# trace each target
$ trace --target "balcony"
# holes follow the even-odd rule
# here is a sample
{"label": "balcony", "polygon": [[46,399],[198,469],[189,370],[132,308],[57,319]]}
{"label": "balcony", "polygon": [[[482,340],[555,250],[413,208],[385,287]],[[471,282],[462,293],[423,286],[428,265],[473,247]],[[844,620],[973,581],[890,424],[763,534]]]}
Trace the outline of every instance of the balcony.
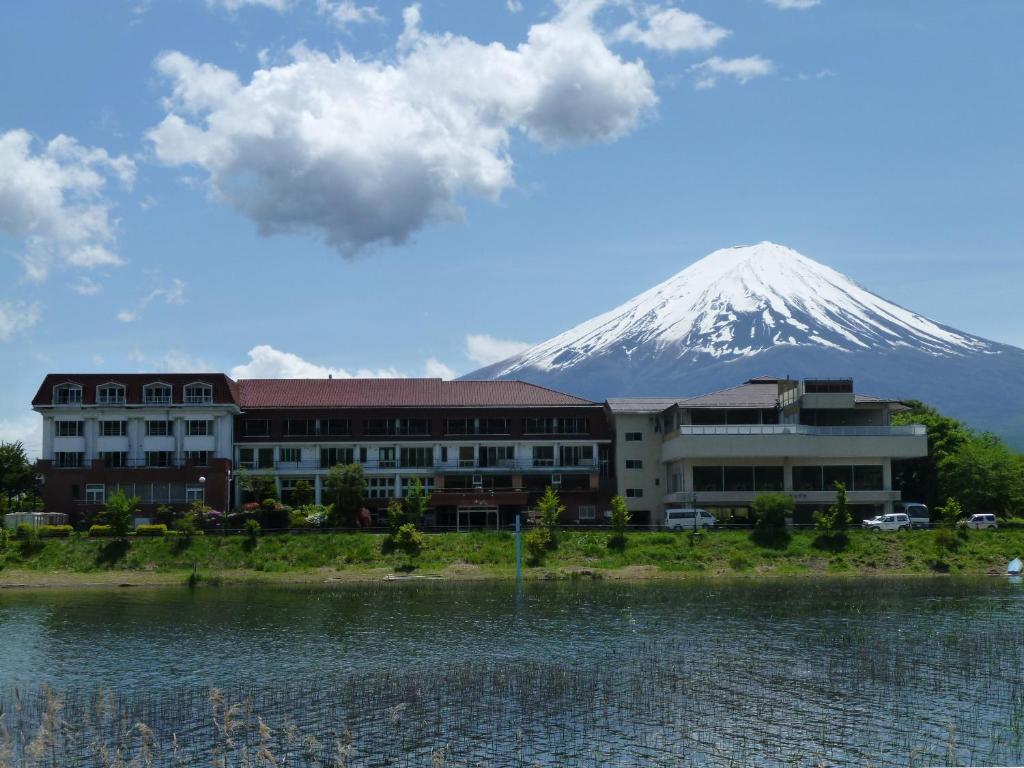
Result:
{"label": "balcony", "polygon": [[[759,495],[769,491],[697,491],[670,493],[665,495],[664,500],[665,504],[698,505],[714,505],[718,504],[742,506],[749,505]],[[901,492],[893,490],[863,490],[846,492],[848,504],[876,504],[901,500]],[[833,504],[836,500],[836,491],[785,491],[786,495],[791,496],[797,504]],[[772,493],[781,493],[779,490]]]}
{"label": "balcony", "polygon": [[880,457],[909,458],[927,454],[927,429],[922,425],[884,426],[819,427],[794,424],[774,425],[680,426],[675,434],[668,435],[662,447],[662,460],[669,461],[698,457],[702,458],[801,457],[832,458]]}
{"label": "balcony", "polygon": [[[398,470],[411,471],[492,473],[492,472],[595,473],[599,471],[600,466],[597,460],[577,460],[560,465],[553,460],[536,460],[530,459],[516,460],[508,459],[490,463],[472,459],[453,459],[448,461],[404,463],[399,459],[356,461],[366,472]],[[252,461],[237,461],[238,468],[249,470],[329,470],[333,465],[324,463],[317,459],[311,460],[266,462]]]}

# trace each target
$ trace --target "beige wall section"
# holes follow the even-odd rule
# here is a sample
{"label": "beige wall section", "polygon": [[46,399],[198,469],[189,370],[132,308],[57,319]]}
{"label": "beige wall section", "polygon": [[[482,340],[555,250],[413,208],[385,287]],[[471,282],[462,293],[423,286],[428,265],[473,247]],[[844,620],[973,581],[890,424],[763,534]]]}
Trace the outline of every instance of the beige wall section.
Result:
{"label": "beige wall section", "polygon": [[[660,523],[664,515],[664,471],[661,459],[662,445],[662,433],[655,431],[656,413],[612,413],[612,420],[615,438],[614,451],[616,493],[626,498],[627,507],[632,511],[648,511],[652,525]],[[626,469],[626,459],[642,461],[642,469]],[[626,433],[642,433],[642,441],[625,441]],[[642,489],[642,497],[627,497],[627,488]]]}
{"label": "beige wall section", "polygon": [[795,434],[678,434],[666,439],[661,457],[666,462],[692,457],[743,458],[754,456],[826,459],[831,458],[865,458],[883,456],[894,458],[914,457],[925,455],[927,451],[927,439],[925,435],[817,435]]}

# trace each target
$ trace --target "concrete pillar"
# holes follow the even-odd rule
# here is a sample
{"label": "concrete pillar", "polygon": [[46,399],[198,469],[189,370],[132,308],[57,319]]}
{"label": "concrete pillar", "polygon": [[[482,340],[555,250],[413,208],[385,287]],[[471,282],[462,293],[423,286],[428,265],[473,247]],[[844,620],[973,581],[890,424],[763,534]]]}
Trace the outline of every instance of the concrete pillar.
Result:
{"label": "concrete pillar", "polygon": [[128,459],[138,465],[139,465],[144,457],[143,453],[145,434],[145,425],[143,417],[133,417],[128,419],[128,424],[127,428],[129,441]]}
{"label": "concrete pillar", "polygon": [[185,432],[185,419],[177,416],[174,420],[173,432],[174,430],[174,456],[177,463],[182,463],[183,455],[183,448]]}
{"label": "concrete pillar", "polygon": [[794,487],[793,484],[793,478],[792,465],[790,460],[788,457],[784,459],[783,470],[784,491],[788,492],[792,492]]}
{"label": "concrete pillar", "polygon": [[314,477],[314,503],[318,505],[322,505],[322,475],[317,473]]}
{"label": "concrete pillar", "polygon": [[394,477],[394,496],[397,500],[402,498],[402,494],[401,475],[396,473]]}
{"label": "concrete pillar", "polygon": [[45,460],[53,460],[54,417],[48,415],[43,417],[42,446],[42,454],[41,458]]}
{"label": "concrete pillar", "polygon": [[84,462],[91,462],[97,458],[98,421],[96,417],[86,417],[83,424],[84,446]]}

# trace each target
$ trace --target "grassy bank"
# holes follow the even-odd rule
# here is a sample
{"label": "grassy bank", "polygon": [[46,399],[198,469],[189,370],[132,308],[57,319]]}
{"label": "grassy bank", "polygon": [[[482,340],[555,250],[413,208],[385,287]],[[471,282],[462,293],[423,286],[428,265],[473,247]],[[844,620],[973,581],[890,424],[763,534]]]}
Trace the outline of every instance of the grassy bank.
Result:
{"label": "grassy bank", "polygon": [[[558,549],[549,554],[542,565],[525,568],[526,578],[566,575],[588,570],[599,576],[649,578],[693,575],[908,574],[946,573],[975,574],[1002,572],[1010,558],[1024,554],[1024,531],[973,531],[952,551],[938,546],[934,530],[893,533],[851,532],[844,547],[824,542],[813,531],[798,531],[773,541],[761,541],[749,531],[717,531],[694,541],[687,533],[633,532],[623,550],[609,549],[607,532],[561,531]],[[230,580],[305,580],[375,578],[409,568],[405,555],[384,552],[384,535],[364,533],[266,535],[253,542],[242,536],[199,536],[192,538],[134,538],[127,542],[81,537],[44,540],[35,545],[13,540],[0,558],[0,584],[148,583],[184,580],[194,570],[203,578]],[[426,534],[423,552],[414,562],[414,573],[452,577],[511,577],[514,573],[514,539],[508,532]]]}

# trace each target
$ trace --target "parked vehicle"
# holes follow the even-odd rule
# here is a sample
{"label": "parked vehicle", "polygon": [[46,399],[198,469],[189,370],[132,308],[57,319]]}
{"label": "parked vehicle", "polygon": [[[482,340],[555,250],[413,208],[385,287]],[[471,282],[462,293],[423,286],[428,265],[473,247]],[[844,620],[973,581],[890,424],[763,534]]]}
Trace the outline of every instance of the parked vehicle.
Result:
{"label": "parked vehicle", "polygon": [[666,510],[665,526],[670,530],[688,530],[709,529],[716,525],[717,519],[705,510],[701,509],[687,508],[689,509],[670,509]]}
{"label": "parked vehicle", "polygon": [[994,529],[998,528],[998,523],[994,514],[974,514],[966,521],[966,527],[976,529],[985,529],[989,528]]}
{"label": "parked vehicle", "polygon": [[862,528],[877,531],[902,531],[911,529],[911,521],[909,516],[905,513],[892,513],[890,514],[880,515],[873,518],[862,521]]}
{"label": "parked vehicle", "polygon": [[901,512],[907,514],[910,519],[912,528],[928,528],[931,524],[930,512],[928,507],[922,503],[912,502],[904,502],[895,505],[895,512]]}

